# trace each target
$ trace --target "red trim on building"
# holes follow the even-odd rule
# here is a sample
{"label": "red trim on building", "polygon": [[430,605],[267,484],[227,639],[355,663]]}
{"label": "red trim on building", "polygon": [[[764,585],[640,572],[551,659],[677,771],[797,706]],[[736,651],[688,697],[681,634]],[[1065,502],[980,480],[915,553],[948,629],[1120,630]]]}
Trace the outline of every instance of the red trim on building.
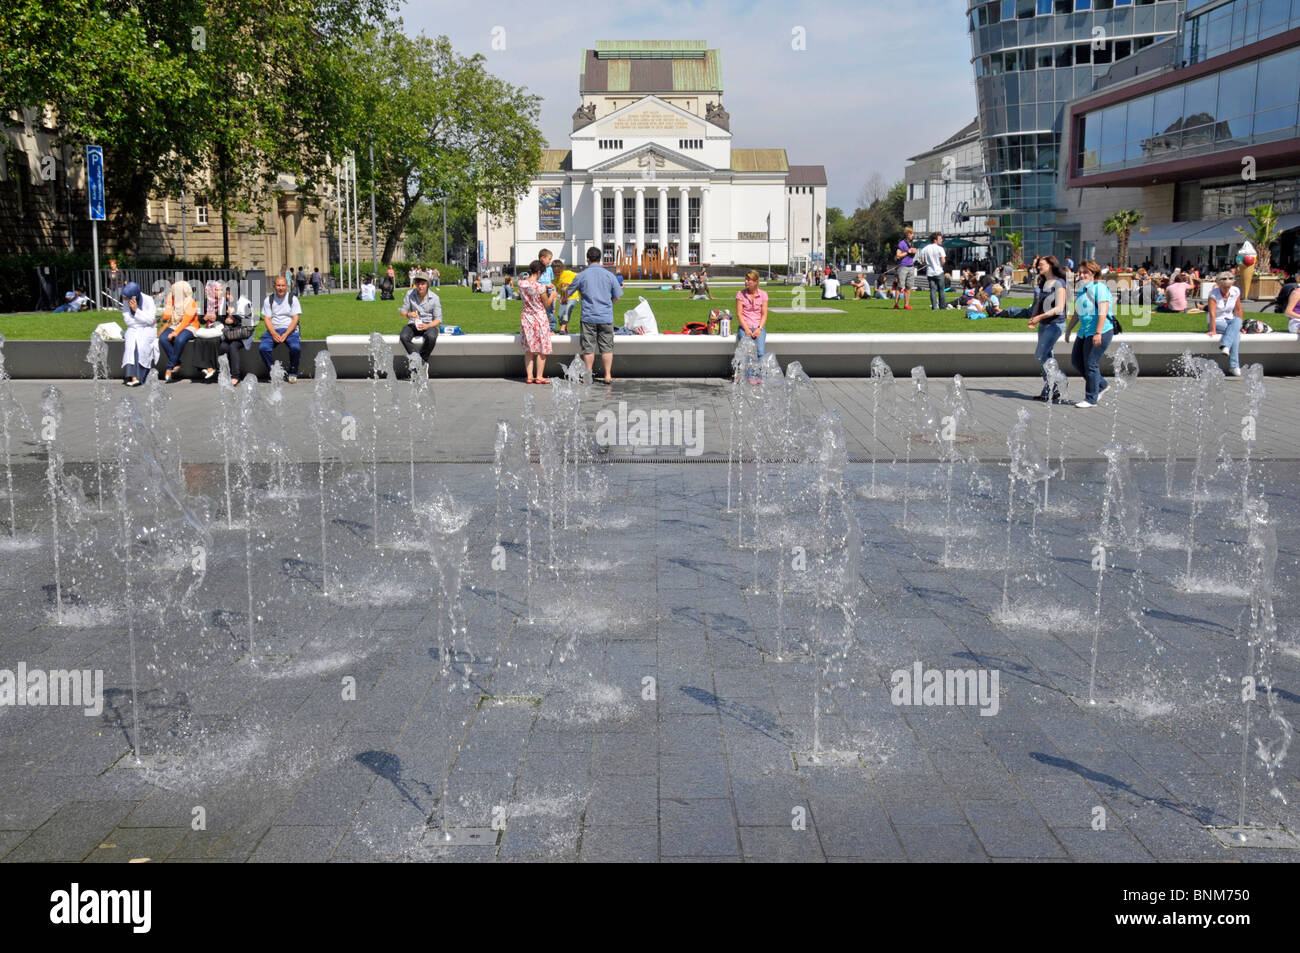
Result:
{"label": "red trim on building", "polygon": [[1071,105],[1069,117],[1069,154],[1067,186],[1073,188],[1120,185],[1127,186],[1164,183],[1224,174],[1240,171],[1242,158],[1248,155],[1255,157],[1258,169],[1269,169],[1293,164],[1300,149],[1300,137],[1175,159],[1107,172],[1079,175],[1077,145],[1083,114],[1170,87],[1191,82],[1203,76],[1214,73],[1300,45],[1300,27],[1185,68],[1163,71],[1152,77],[1117,89],[1094,94]]}

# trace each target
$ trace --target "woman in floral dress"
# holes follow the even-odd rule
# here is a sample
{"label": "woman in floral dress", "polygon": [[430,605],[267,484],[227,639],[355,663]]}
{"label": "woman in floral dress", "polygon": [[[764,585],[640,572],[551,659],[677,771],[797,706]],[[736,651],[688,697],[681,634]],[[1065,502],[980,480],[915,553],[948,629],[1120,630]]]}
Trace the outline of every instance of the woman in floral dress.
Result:
{"label": "woman in floral dress", "polygon": [[550,286],[540,284],[539,279],[543,271],[543,266],[539,259],[530,263],[528,277],[517,282],[517,290],[522,301],[521,326],[521,340],[525,355],[526,383],[546,384],[544,371],[546,356],[552,353],[551,334],[547,310],[555,298],[555,290]]}

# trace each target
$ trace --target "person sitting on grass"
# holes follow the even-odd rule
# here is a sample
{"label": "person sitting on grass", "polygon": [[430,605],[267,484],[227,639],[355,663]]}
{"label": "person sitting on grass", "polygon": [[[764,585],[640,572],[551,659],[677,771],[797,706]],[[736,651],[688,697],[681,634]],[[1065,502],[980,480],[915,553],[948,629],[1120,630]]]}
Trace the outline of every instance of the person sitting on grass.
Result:
{"label": "person sitting on grass", "polygon": [[858,274],[852,283],[855,300],[869,297],[869,287],[865,279],[861,273]]}
{"label": "person sitting on grass", "polygon": [[1188,309],[1188,294],[1191,289],[1191,285],[1181,273],[1176,273],[1163,287],[1165,294],[1165,302],[1157,306],[1156,311],[1163,313],[1186,313]]}
{"label": "person sitting on grass", "polygon": [[843,300],[843,297],[839,289],[840,283],[837,276],[832,272],[825,277],[822,286],[822,293],[821,298],[824,300]]}
{"label": "person sitting on grass", "polygon": [[54,309],[54,313],[79,312],[90,303],[85,291],[78,287],[73,290],[68,292],[65,296],[65,304],[59,306]]}
{"label": "person sitting on grass", "polygon": [[707,265],[702,265],[700,269],[698,281],[699,294],[708,300],[712,300],[711,292],[708,281]]}
{"label": "person sitting on grass", "polygon": [[974,320],[989,317],[987,310],[988,295],[981,289],[979,289],[966,299],[965,307],[966,311],[966,318]]}
{"label": "person sitting on grass", "polygon": [[376,286],[371,275],[368,274],[363,276],[356,299],[365,302],[372,302],[376,300]]}
{"label": "person sitting on grass", "polygon": [[1001,307],[1000,297],[1003,293],[1003,287],[999,284],[995,283],[987,289],[987,296],[985,300],[985,309],[988,317],[1000,317],[1005,316]]}

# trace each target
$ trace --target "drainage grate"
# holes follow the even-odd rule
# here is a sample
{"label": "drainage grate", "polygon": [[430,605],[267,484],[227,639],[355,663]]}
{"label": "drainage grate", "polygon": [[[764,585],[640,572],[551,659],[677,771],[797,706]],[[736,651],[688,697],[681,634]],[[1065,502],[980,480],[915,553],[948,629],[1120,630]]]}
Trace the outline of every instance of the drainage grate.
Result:
{"label": "drainage grate", "polygon": [[445,839],[440,833],[436,813],[428,818],[423,839],[424,846],[439,846],[454,847],[458,846],[493,847],[497,846],[501,832],[488,827],[458,828],[449,828]]}
{"label": "drainage grate", "polygon": [[540,707],[542,700],[541,696],[526,694],[494,696],[485,694],[480,696],[477,706],[478,709],[497,707]]}
{"label": "drainage grate", "polygon": [[865,767],[859,752],[824,749],[816,752],[794,752],[793,757],[797,767]]}

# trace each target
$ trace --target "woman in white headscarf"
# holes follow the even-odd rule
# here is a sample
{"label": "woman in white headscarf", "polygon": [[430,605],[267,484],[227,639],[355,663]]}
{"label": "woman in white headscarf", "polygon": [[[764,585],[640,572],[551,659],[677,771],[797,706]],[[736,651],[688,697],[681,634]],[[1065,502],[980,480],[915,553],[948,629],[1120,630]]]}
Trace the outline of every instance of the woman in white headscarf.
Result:
{"label": "woman in white headscarf", "polygon": [[138,283],[129,281],[122,290],[122,315],[125,327],[122,365],[125,369],[125,386],[139,386],[145,382],[149,369],[155,365],[159,355],[158,335],[156,329],[156,307],[153,297],[143,292]]}

